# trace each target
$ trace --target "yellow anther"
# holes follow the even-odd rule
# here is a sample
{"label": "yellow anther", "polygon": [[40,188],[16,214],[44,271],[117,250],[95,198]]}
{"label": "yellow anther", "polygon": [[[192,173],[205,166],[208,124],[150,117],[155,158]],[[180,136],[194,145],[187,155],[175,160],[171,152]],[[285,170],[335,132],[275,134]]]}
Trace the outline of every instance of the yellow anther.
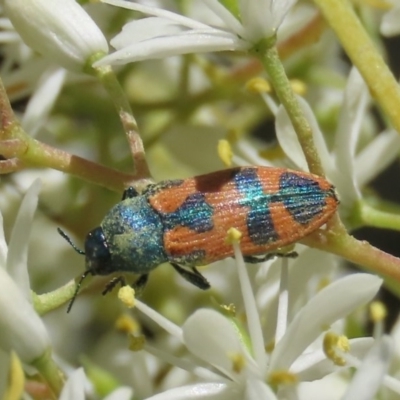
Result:
{"label": "yellow anther", "polygon": [[130,350],[135,352],[138,351],[143,350],[146,341],[144,335],[140,335],[136,336],[130,335],[129,338],[130,338],[129,349]]}
{"label": "yellow anther", "polygon": [[305,95],[307,91],[307,87],[305,83],[303,81],[296,79],[291,79],[290,82],[292,88],[295,93],[302,96],[303,95]]}
{"label": "yellow anther", "polygon": [[266,353],[271,354],[275,347],[275,340],[272,340],[272,341],[268,343],[265,345],[265,349]]}
{"label": "yellow anther", "polygon": [[332,361],[333,361],[335,365],[342,366],[346,365],[346,361],[344,357],[343,357],[341,353],[345,353],[349,352],[350,348],[349,341],[347,337],[343,335],[338,335],[333,332],[327,332],[324,337],[323,346],[324,351],[326,356]]}
{"label": "yellow anther", "polygon": [[318,292],[325,288],[326,287],[331,283],[331,280],[327,277],[325,277],[320,279],[317,286],[317,290]]}
{"label": "yellow anther", "polygon": [[283,385],[293,385],[297,383],[298,382],[298,378],[296,374],[294,374],[289,371],[285,370],[280,370],[282,371],[276,370],[278,371],[273,371],[269,376],[268,380],[270,384],[274,386]]}
{"label": "yellow anther", "polygon": [[387,310],[385,306],[382,302],[378,301],[375,301],[370,304],[370,317],[373,322],[376,323],[380,322],[386,319],[387,315]]}
{"label": "yellow anther", "polygon": [[270,93],[272,90],[271,86],[265,79],[258,77],[257,77],[248,81],[246,85],[246,89],[250,92],[255,93]]}
{"label": "yellow anther", "polygon": [[135,305],[135,290],[130,286],[126,285],[121,288],[118,292],[118,297],[123,304],[127,307],[132,309]]}
{"label": "yellow anther", "polygon": [[236,315],[236,308],[234,304],[232,303],[228,305],[222,304],[219,305],[219,306],[223,311],[225,313],[232,317],[235,317]]}
{"label": "yellow anther", "polygon": [[226,167],[230,167],[232,164],[232,160],[233,154],[231,146],[228,140],[223,139],[218,141],[218,154],[220,158],[223,162]]}
{"label": "yellow anther", "polygon": [[232,227],[227,231],[227,235],[225,241],[228,244],[233,245],[231,244],[240,242],[242,235],[242,233],[237,229]]}
{"label": "yellow anther", "polygon": [[246,364],[246,360],[243,354],[233,354],[228,357],[231,359],[232,363],[232,370],[236,373],[240,373],[244,368]]}
{"label": "yellow anther", "polygon": [[123,314],[116,320],[115,325],[116,329],[121,332],[126,333],[136,333],[140,332],[140,326],[136,320],[129,315],[125,314]]}

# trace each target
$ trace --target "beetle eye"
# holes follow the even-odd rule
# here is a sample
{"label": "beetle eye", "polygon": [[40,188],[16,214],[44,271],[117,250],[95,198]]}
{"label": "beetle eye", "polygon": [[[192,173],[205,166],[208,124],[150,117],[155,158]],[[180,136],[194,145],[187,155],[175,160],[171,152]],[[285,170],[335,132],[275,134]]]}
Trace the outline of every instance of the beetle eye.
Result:
{"label": "beetle eye", "polygon": [[108,269],[111,261],[111,256],[105,236],[102,227],[98,227],[88,233],[85,243],[86,265],[87,269],[92,271],[93,274],[97,274],[101,275],[109,273]]}

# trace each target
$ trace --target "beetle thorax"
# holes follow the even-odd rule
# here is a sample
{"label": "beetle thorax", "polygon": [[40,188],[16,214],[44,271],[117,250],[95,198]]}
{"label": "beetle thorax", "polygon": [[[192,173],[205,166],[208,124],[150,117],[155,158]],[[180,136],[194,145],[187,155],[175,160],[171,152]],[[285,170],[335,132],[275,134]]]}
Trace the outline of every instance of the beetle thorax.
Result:
{"label": "beetle thorax", "polygon": [[156,211],[152,209],[147,200],[146,196],[142,195],[136,197],[126,199],[114,206],[106,216],[101,224],[111,255],[111,260],[114,271],[124,271],[142,274],[148,272],[167,260],[164,250],[163,240],[164,232],[162,223]]}

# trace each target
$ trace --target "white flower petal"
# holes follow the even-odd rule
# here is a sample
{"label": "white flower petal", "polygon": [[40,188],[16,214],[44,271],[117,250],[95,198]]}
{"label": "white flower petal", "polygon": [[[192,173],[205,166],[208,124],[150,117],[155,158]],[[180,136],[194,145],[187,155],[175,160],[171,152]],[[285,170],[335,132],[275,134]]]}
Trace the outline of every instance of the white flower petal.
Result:
{"label": "white flower petal", "polygon": [[[276,130],[277,138],[282,148],[286,154],[301,170],[308,171],[308,167],[302,150],[296,134],[285,110],[280,104],[276,119]],[[333,173],[335,169],[323,135],[313,112],[307,101],[299,96],[297,98],[312,131],[315,145],[317,149],[322,164],[325,171],[328,176]]]}
{"label": "white flower petal", "polygon": [[245,37],[246,34],[244,29],[240,22],[217,0],[203,0],[203,4],[204,3],[220,18],[231,31],[236,33],[239,37]]}
{"label": "white flower petal", "polygon": [[[356,200],[360,197],[359,187],[356,185],[354,159],[362,124],[366,111],[369,95],[367,88],[361,76],[356,68],[352,68],[347,83],[335,138],[335,160],[338,176],[337,183],[341,201],[346,207],[351,208]],[[375,168],[372,164],[368,169]]]}
{"label": "white flower petal", "polygon": [[272,0],[272,6],[273,12],[272,10],[273,18],[274,18],[275,28],[278,28],[281,23],[286,15],[297,1],[298,0]]}
{"label": "white flower petal", "polygon": [[367,103],[368,97],[368,91],[364,81],[357,69],[353,67],[349,75],[346,86],[338,124],[335,137],[335,151],[337,160],[339,164],[344,163],[349,164],[349,159],[354,157],[360,134],[360,127]]}
{"label": "white flower petal", "polygon": [[4,230],[3,223],[3,217],[1,211],[0,212],[0,268],[6,268],[6,263],[8,251],[8,247],[5,240]]}
{"label": "white flower petal", "polygon": [[29,364],[44,354],[48,349],[50,345],[48,335],[41,318],[37,315],[32,306],[26,299],[4,268],[0,268],[0,347],[7,352],[15,350],[21,360]]}
{"label": "white flower petal", "polygon": [[14,27],[27,45],[47,58],[69,70],[76,71],[82,71],[89,57],[99,52],[108,53],[108,45],[104,35],[84,9],[74,0],[54,0],[50,1],[44,0],[4,0],[5,10]]}
{"label": "white flower petal", "polygon": [[344,393],[347,387],[347,381],[342,375],[338,374],[330,374],[319,380],[311,382],[300,382],[297,388],[297,396],[296,400],[339,400],[341,395]]}
{"label": "white flower petal", "polygon": [[60,68],[55,68],[51,67],[46,71],[43,74],[38,83],[33,95],[30,99],[24,114],[21,124],[25,131],[29,133],[33,137],[47,121],[47,117],[53,106],[63,86],[66,74],[66,71]]}
{"label": "white flower petal", "polygon": [[184,341],[189,350],[198,357],[206,361],[232,379],[237,375],[233,370],[233,364],[231,356],[242,355],[248,363],[252,361],[240,340],[238,332],[230,322],[223,316],[215,311],[206,309],[200,309],[188,318],[183,327],[183,333]]}
{"label": "white flower petal", "polygon": [[183,386],[168,390],[162,393],[157,394],[146,399],[147,400],[180,400],[203,399],[228,400],[237,399],[240,398],[236,385],[228,385],[220,383],[200,383],[198,384]]}
{"label": "white flower petal", "polygon": [[131,21],[124,25],[121,32],[113,38],[110,42],[113,47],[118,50],[142,41],[162,36],[165,37],[171,36],[182,32],[183,28],[182,26],[170,20],[158,17],[149,17],[138,20]]}
{"label": "white flower petal", "polygon": [[94,64],[95,67],[111,64],[116,65],[139,61],[147,59],[157,59],[177,55],[204,52],[222,51],[243,50],[248,44],[231,35],[227,34],[222,35],[208,32],[209,31],[194,32],[185,32],[184,34],[165,37],[161,37],[131,45],[115,52],[101,59]]}
{"label": "white flower petal", "polygon": [[355,166],[356,180],[359,187],[363,187],[367,183],[375,177],[394,161],[400,150],[400,138],[398,133],[393,130],[381,133],[358,154],[355,161]]}
{"label": "white flower petal", "polygon": [[85,400],[85,391],[86,377],[83,368],[79,368],[72,373],[69,377],[67,381],[62,390],[59,400]]}
{"label": "white flower petal", "polygon": [[269,0],[260,0],[256,1],[250,0],[240,0],[239,3],[241,17],[243,25],[245,28],[245,38],[255,43],[264,38],[272,36],[275,32],[274,18],[272,9],[273,1]]}
{"label": "white flower petal", "polygon": [[294,163],[297,168],[303,171],[308,171],[308,166],[304,154],[290,120],[288,115],[286,111],[282,105],[280,105],[276,114],[276,118],[275,123],[276,133],[278,141],[282,149],[285,153],[288,158]]}
{"label": "white flower petal", "polygon": [[141,4],[123,0],[100,0],[104,3],[124,8],[141,12],[145,14],[163,18],[168,19],[174,22],[192,29],[213,29],[207,25],[197,21],[169,11],[156,7],[148,6]]}
{"label": "white flower petal", "polygon": [[38,199],[38,195],[41,188],[41,183],[40,179],[36,179],[27,192],[22,202],[14,225],[12,231],[7,260],[7,269],[10,275],[20,287],[21,291],[29,302],[31,301],[30,282],[27,267],[28,247],[28,243],[30,235],[32,222],[37,207]]}
{"label": "white flower petal", "polygon": [[395,324],[394,324],[390,333],[391,337],[393,338],[395,342],[394,349],[395,356],[398,358],[400,358],[400,319],[398,316],[398,318]]}
{"label": "white flower petal", "polygon": [[344,317],[359,306],[364,305],[374,297],[383,281],[373,275],[365,274],[354,274],[343,278],[326,287],[309,301],[296,315],[285,334],[272,353],[270,365],[270,370],[288,369],[299,355],[322,333],[323,329],[329,326],[339,319]]}
{"label": "white flower petal", "polygon": [[290,303],[289,310],[290,321],[292,317],[307,300],[310,292],[310,287],[313,292],[314,291],[322,279],[330,277],[337,263],[337,258],[329,253],[310,248],[305,248],[295,260],[291,261],[291,265],[289,283],[289,299]]}
{"label": "white flower petal", "polygon": [[383,36],[389,37],[394,36],[400,34],[400,6],[398,6],[393,9],[385,14],[382,19],[382,22],[380,27],[380,31]]}
{"label": "white flower petal", "polygon": [[355,399],[360,400],[371,400],[375,398],[375,395],[380,388],[383,382],[383,379],[388,369],[393,353],[393,341],[389,336],[385,336],[376,342],[364,359],[362,364],[352,379],[349,387],[342,399],[343,400],[351,400]]}
{"label": "white flower petal", "polygon": [[274,393],[270,387],[261,380],[255,379],[250,377],[250,378],[246,380],[245,392],[242,398],[245,400],[278,400],[278,397]]}

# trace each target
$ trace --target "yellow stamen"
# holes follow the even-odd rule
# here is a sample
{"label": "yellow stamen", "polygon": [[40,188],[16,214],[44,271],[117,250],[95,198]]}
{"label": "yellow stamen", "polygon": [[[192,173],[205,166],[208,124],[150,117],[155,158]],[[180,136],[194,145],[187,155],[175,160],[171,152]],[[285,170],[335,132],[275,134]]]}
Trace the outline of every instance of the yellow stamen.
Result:
{"label": "yellow stamen", "polygon": [[305,83],[305,82],[302,81],[297,79],[292,79],[290,82],[292,88],[295,93],[301,96],[305,95],[307,91],[307,87]]}
{"label": "yellow stamen", "polygon": [[377,323],[381,322],[386,319],[387,315],[387,310],[385,306],[382,302],[378,301],[375,301],[370,304],[370,316],[371,320],[375,323]]}
{"label": "yellow stamen", "polygon": [[275,386],[280,385],[293,385],[297,383],[298,379],[297,375],[290,372],[286,370],[280,370],[282,371],[276,370],[278,371],[273,371],[269,376],[269,382],[270,384]]}
{"label": "yellow stamen", "polygon": [[130,286],[126,285],[126,286],[121,287],[118,293],[118,297],[125,306],[129,308],[133,308],[135,305],[135,290]]}
{"label": "yellow stamen", "polygon": [[129,315],[125,314],[123,314],[116,320],[115,325],[116,329],[121,332],[126,333],[136,333],[140,332],[140,326],[136,320]]}
{"label": "yellow stamen", "polygon": [[245,367],[246,363],[245,356],[244,358],[243,354],[233,354],[228,357],[232,360],[232,370],[236,373],[240,373],[243,369]]}
{"label": "yellow stamen", "polygon": [[223,162],[225,166],[229,167],[232,165],[232,161],[233,153],[230,144],[228,140],[222,139],[224,140],[219,140],[218,145],[218,154],[220,158]]}
{"label": "yellow stamen", "polygon": [[342,366],[346,365],[346,361],[344,357],[339,353],[345,353],[349,352],[350,348],[349,341],[347,337],[343,335],[340,336],[333,332],[327,332],[324,337],[323,346],[324,351],[326,356],[332,361],[333,361],[335,365]]}
{"label": "yellow stamen", "polygon": [[232,244],[240,242],[241,236],[242,238],[242,233],[237,229],[232,227],[227,231],[227,235],[225,239],[225,242],[228,244],[232,245]]}
{"label": "yellow stamen", "polygon": [[248,81],[246,85],[246,88],[249,92],[254,93],[271,93],[272,89],[270,84],[265,79],[258,77],[257,77]]}

